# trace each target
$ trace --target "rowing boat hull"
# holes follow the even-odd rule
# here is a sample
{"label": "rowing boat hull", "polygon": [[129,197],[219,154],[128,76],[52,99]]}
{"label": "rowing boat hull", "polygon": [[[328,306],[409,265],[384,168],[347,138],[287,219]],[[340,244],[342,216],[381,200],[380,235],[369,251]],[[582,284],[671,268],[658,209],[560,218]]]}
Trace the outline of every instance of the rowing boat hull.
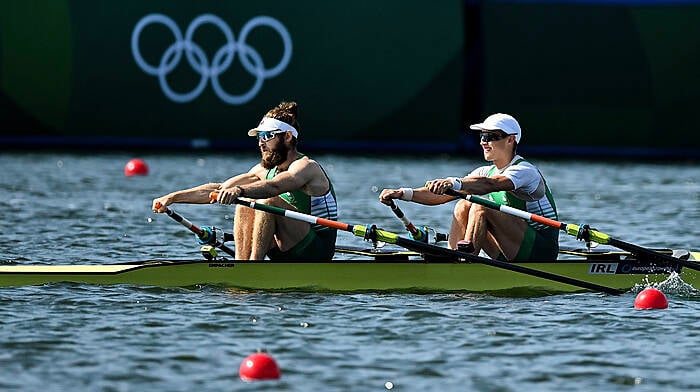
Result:
{"label": "rowing boat hull", "polygon": [[[355,260],[324,262],[283,262],[179,261],[156,260],[143,262],[103,265],[18,265],[0,266],[0,286],[18,286],[68,282],[103,285],[108,284],[126,284],[171,287],[185,287],[203,284],[219,285],[247,290],[353,292],[384,291],[399,292],[481,292],[511,294],[522,292],[559,293],[583,291],[581,288],[537,277],[480,264],[448,261],[393,261]],[[634,286],[666,280],[673,268],[635,261],[610,261],[573,260],[569,261],[517,263],[530,268],[626,291]],[[680,276],[683,281],[696,287],[700,281],[699,272],[683,267]],[[700,260],[700,252],[691,252],[689,260]]]}

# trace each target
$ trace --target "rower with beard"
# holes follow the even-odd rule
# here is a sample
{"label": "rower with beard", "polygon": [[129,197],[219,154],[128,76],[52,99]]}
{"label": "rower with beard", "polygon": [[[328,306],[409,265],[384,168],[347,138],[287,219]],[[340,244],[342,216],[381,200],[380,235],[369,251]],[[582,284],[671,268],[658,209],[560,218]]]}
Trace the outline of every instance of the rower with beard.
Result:
{"label": "rower with beard", "polygon": [[[153,200],[154,212],[165,212],[167,206],[174,203],[189,203],[198,204],[216,202],[223,204],[233,204],[238,197],[254,199],[258,202],[327,219],[337,220],[337,203],[332,183],[319,163],[298,151],[297,146],[300,127],[298,121],[298,105],[294,102],[283,102],[267,112],[257,127],[248,132],[248,136],[256,136],[262,157],[261,162],[252,167],[248,172],[237,175],[221,183],[210,183],[168,194]],[[234,222],[234,231],[236,259],[262,260],[266,256],[274,260],[330,260],[334,256],[337,230],[256,210],[237,204]],[[218,192],[216,201],[210,201],[210,192]]]}

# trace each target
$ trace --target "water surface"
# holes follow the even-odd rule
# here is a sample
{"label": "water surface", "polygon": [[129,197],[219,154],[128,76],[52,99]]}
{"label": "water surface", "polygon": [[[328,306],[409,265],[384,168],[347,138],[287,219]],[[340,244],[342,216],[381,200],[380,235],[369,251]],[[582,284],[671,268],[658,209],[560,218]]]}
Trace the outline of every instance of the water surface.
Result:
{"label": "water surface", "polygon": [[[698,335],[700,295],[680,282],[667,289],[670,307],[662,311],[634,311],[634,291],[618,297],[589,293],[527,298],[507,298],[470,294],[386,294],[244,293],[212,286],[167,289],[155,287],[64,284],[0,289],[0,387],[4,390],[93,390],[114,391],[167,390],[171,391],[318,390],[357,391],[386,390],[385,382],[392,381],[394,390],[416,391],[617,390],[691,390],[700,389]],[[0,208],[4,222],[0,261],[22,263],[106,263],[144,259],[200,257],[192,234],[165,216],[150,212],[151,199],[169,191],[220,180],[248,169],[257,159],[255,155],[191,153],[141,156],[150,165],[150,176],[125,178],[122,171],[131,154],[5,153],[0,154]],[[618,238],[646,246],[700,248],[700,165],[621,162],[546,161],[534,159],[554,190],[562,222],[587,223]],[[315,155],[333,179],[340,203],[340,220],[353,224],[372,224],[401,233],[402,225],[377,198],[382,187],[418,186],[429,178],[462,175],[481,163],[480,157],[388,158]],[[236,373],[243,358],[259,349],[267,350],[282,368],[282,380],[248,384],[239,380]],[[172,206],[195,223],[231,229],[232,208],[215,205]],[[402,208],[415,223],[447,231],[451,217],[451,205],[428,207],[402,202]],[[339,244],[362,245],[362,241],[348,233],[339,233]],[[562,245],[581,245],[562,234]]]}

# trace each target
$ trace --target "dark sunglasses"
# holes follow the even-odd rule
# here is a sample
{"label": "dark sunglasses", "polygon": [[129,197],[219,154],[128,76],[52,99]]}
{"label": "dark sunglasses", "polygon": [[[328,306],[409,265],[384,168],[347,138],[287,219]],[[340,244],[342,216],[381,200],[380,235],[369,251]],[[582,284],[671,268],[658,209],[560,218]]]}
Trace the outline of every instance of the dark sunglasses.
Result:
{"label": "dark sunglasses", "polygon": [[266,131],[260,132],[257,134],[258,140],[265,142],[272,140],[278,134],[286,132],[286,131],[279,130],[275,130],[273,131]]}
{"label": "dark sunglasses", "polygon": [[505,138],[509,136],[510,135],[500,132],[481,132],[480,134],[480,138],[481,142],[488,142],[497,141]]}

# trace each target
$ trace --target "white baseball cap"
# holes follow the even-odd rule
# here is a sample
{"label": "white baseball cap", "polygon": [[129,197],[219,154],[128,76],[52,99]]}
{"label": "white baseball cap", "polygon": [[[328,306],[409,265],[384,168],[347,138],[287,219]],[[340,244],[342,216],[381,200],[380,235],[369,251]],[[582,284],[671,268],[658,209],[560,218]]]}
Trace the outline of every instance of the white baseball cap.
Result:
{"label": "white baseball cap", "polygon": [[298,131],[294,127],[287,123],[273,118],[267,117],[263,117],[263,118],[257,127],[248,131],[248,136],[257,136],[258,132],[275,131],[279,130],[282,131],[290,131],[294,137],[298,137]]}
{"label": "white baseball cap", "polygon": [[516,135],[516,143],[520,143],[522,131],[516,119],[508,114],[496,113],[488,117],[481,123],[471,125],[469,129],[476,130],[485,130],[487,131],[500,130],[508,134]]}

